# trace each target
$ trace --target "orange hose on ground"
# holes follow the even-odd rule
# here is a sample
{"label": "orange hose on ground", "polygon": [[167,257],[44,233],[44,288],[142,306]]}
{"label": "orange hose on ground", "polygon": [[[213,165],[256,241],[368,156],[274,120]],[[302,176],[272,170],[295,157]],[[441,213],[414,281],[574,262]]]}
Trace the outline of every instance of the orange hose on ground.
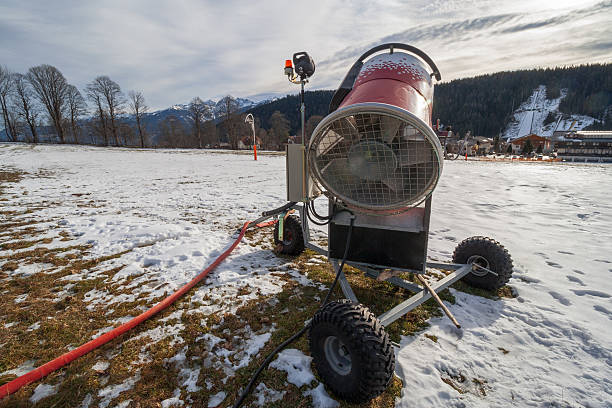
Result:
{"label": "orange hose on ground", "polygon": [[[250,223],[246,222],[243,226],[238,237],[227,250],[222,253],[215,261],[188,283],[182,287],[176,292],[163,300],[152,308],[113,330],[98,337],[71,351],[66,353],[47,363],[1,386],[0,387],[0,400],[17,391],[21,388],[38,380],[68,364],[78,358],[107,343],[138,325],[166,308],[176,301],[201,281],[225,259],[236,247],[242,239]],[[276,221],[265,223],[261,223],[257,225],[261,227],[271,225]]]}

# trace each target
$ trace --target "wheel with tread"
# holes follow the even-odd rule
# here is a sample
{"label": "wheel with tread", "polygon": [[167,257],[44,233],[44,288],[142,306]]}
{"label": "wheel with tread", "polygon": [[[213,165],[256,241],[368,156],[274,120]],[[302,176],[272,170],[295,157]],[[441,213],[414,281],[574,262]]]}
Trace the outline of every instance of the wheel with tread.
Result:
{"label": "wheel with tread", "polygon": [[313,316],[309,333],[309,345],[316,369],[323,382],[335,395],[348,402],[359,403],[367,402],[384,392],[392,379],[395,363],[395,356],[392,344],[387,333],[376,317],[363,305],[353,303],[346,299],[329,303]]}
{"label": "wheel with tread", "polygon": [[275,223],[274,234],[274,242],[276,250],[279,253],[289,255],[300,255],[305,249],[302,228],[299,218],[295,216],[289,216],[284,219],[283,226],[283,241],[278,240],[279,223]]}
{"label": "wheel with tread", "polygon": [[494,291],[505,285],[509,280],[512,274],[513,268],[513,261],[508,251],[498,242],[490,238],[481,236],[476,236],[465,239],[458,244],[453,254],[453,262],[459,264],[473,263],[477,265],[482,266],[496,273],[497,276],[483,269],[476,268],[471,272],[461,279],[471,286],[487,290]]}

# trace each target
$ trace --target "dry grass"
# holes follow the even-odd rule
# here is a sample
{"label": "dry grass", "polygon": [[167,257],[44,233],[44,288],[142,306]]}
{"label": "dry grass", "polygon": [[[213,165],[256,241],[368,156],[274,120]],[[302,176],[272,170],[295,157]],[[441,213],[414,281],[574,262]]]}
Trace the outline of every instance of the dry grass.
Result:
{"label": "dry grass", "polygon": [[[312,316],[326,292],[315,287],[298,285],[283,268],[267,271],[285,283],[282,291],[274,296],[247,301],[233,314],[215,313],[209,316],[197,311],[199,304],[188,295],[155,317],[108,344],[84,356],[45,378],[43,383],[59,385],[58,392],[35,405],[44,408],[79,406],[87,394],[92,397],[91,406],[98,406],[103,399],[98,393],[106,386],[120,383],[136,375],[141,378],[132,388],[122,393],[111,405],[131,399],[130,407],[159,407],[161,401],[170,397],[182,386],[181,368],[200,369],[196,392],[181,391],[181,400],[189,397],[193,406],[206,406],[211,395],[225,390],[227,396],[221,407],[231,406],[258,366],[272,349],[303,326],[304,321]],[[51,360],[69,349],[89,341],[99,329],[113,325],[113,320],[138,313],[161,299],[146,300],[139,298],[133,301],[115,304],[111,312],[103,308],[88,309],[85,294],[96,288],[115,296],[131,293],[125,286],[142,276],[131,276],[120,283],[112,282],[113,276],[122,269],[122,265],[104,266],[110,259],[118,259],[129,251],[92,259],[87,245],[71,245],[72,236],[60,228],[55,238],[37,238],[47,233],[49,220],[37,218],[13,220],[27,213],[7,210],[0,213],[0,250],[9,252],[0,257],[0,323],[18,323],[0,331],[0,345],[11,352],[0,355],[0,372],[13,369],[32,359],[37,366]],[[403,289],[367,278],[355,268],[347,267],[345,272],[359,299],[377,315],[412,295]],[[223,352],[242,349],[249,334],[271,332],[271,337],[262,350],[230,378],[218,363]],[[287,392],[282,401],[266,405],[272,407],[310,407],[312,401],[302,393],[310,386],[299,388],[287,382],[287,373],[268,368],[259,379],[270,388]],[[402,335],[414,334],[426,328],[431,316],[442,316],[438,304],[430,300],[386,328],[393,340],[398,341]],[[312,264],[313,251],[305,251],[300,257],[288,260],[299,271],[313,281],[329,285],[335,276],[329,263]],[[342,407],[393,407],[401,392],[402,382],[395,377],[390,387],[377,399],[362,405],[341,403]],[[29,399],[39,381],[0,401],[0,407],[31,407]],[[247,232],[250,245],[265,250],[272,250],[271,230],[265,229]],[[17,182],[26,175],[15,172],[0,171],[0,210],[4,199],[2,184]],[[183,341],[174,342],[172,335],[155,341],[148,334],[150,330],[173,327]],[[30,276],[18,276],[13,273],[24,264],[47,265],[45,270]],[[95,270],[99,272],[68,287],[62,278]],[[169,360],[186,347],[186,360],[182,366]],[[211,350],[208,342],[200,337],[206,333],[222,338]],[[309,354],[307,340],[304,336],[291,346]],[[236,301],[252,292],[252,288],[244,286],[236,293]],[[90,369],[98,361],[109,361],[107,369],[96,371]],[[446,376],[444,381],[464,390],[463,382]],[[449,291],[443,291],[440,296],[447,301],[455,301]],[[239,357],[232,353],[228,360],[236,364]],[[1,385],[16,376],[0,377]],[[25,294],[29,295],[20,303],[15,303],[16,298]],[[500,291],[498,297],[513,293],[509,289]],[[51,243],[62,243],[65,247],[49,248]],[[457,289],[479,294],[458,284]],[[38,203],[46,208],[60,203]],[[98,206],[99,202],[90,201],[82,205]],[[41,207],[32,207],[28,214],[36,212]],[[342,297],[338,288],[333,296]],[[178,317],[168,320],[176,312]],[[436,336],[427,336],[434,342]]]}

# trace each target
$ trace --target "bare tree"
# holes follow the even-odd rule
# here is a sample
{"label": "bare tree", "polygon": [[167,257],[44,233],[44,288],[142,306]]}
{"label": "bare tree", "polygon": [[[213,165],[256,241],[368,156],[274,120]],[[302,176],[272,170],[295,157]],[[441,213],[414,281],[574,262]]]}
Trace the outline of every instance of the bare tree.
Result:
{"label": "bare tree", "polygon": [[103,100],[103,96],[88,85],[86,88],[86,94],[89,100],[94,103],[97,117],[97,121],[92,121],[92,134],[96,134],[102,136],[103,143],[105,146],[109,146],[108,140],[107,117],[106,113],[104,109]]}
{"label": "bare tree", "polygon": [[14,115],[9,109],[9,98],[12,92],[13,84],[13,74],[6,67],[0,66],[0,108],[4,122],[5,130],[9,141],[16,141],[17,135],[17,131],[15,122],[13,119]]}
{"label": "bare tree", "polygon": [[203,131],[204,139],[207,145],[211,147],[215,147],[219,142],[218,138],[217,127],[214,120],[210,119],[203,123]]}
{"label": "bare tree", "polygon": [[230,145],[232,149],[237,149],[240,136],[240,129],[241,125],[239,116],[237,113],[239,109],[239,105],[236,99],[230,95],[220,99],[219,103],[222,107],[223,123]]}
{"label": "bare tree", "polygon": [[29,69],[26,76],[39,100],[45,107],[61,143],[65,143],[64,130],[62,126],[63,122],[63,112],[65,111],[67,100],[68,84],[64,76],[58,69],[51,65],[43,64]]}
{"label": "bare tree", "polygon": [[110,126],[113,138],[118,147],[120,144],[118,130],[117,115],[121,112],[125,102],[125,100],[119,85],[107,76],[99,76],[86,86],[88,96],[92,95],[95,97],[90,96],[98,106],[98,110],[103,105],[110,120]]}
{"label": "bare tree", "polygon": [[159,125],[159,135],[160,133],[159,144],[164,147],[177,148],[192,147],[189,140],[188,135],[180,119],[172,115],[164,119]]}
{"label": "bare tree", "polygon": [[142,120],[143,115],[147,112],[148,108],[146,104],[144,96],[141,91],[131,91],[128,93],[129,101],[129,106],[132,114],[135,116],[137,125],[138,134],[140,141],[140,147],[143,148],[145,147],[145,135]]}
{"label": "bare tree", "polygon": [[140,144],[138,140],[137,136],[133,128],[127,123],[121,123],[119,126],[121,137],[122,135],[124,145],[129,146],[136,146]]}
{"label": "bare tree", "polygon": [[31,133],[33,143],[38,143],[37,120],[39,112],[34,100],[34,93],[29,82],[27,80],[25,76],[21,74],[13,74],[13,99],[18,117],[20,117],[28,126]]}
{"label": "bare tree", "polygon": [[269,149],[268,132],[263,128],[260,127],[256,129],[257,138],[261,141],[262,146],[260,147],[263,149]]}
{"label": "bare tree", "polygon": [[72,85],[68,85],[68,91],[67,98],[68,112],[70,116],[70,125],[74,141],[77,145],[79,142],[79,137],[80,129],[78,125],[78,118],[83,115],[87,113],[87,106],[85,100],[78,89]]}
{"label": "bare tree", "polygon": [[270,137],[271,147],[277,150],[280,150],[283,144],[286,143],[289,136],[290,124],[284,115],[278,111],[275,111],[271,116],[269,121],[271,126],[269,133]]}
{"label": "bare tree", "polygon": [[202,101],[198,96],[192,99],[189,105],[188,112],[189,117],[193,121],[193,125],[194,135],[197,141],[199,149],[203,148],[202,137],[202,131],[203,123],[207,120],[212,119],[212,112],[211,108]]}

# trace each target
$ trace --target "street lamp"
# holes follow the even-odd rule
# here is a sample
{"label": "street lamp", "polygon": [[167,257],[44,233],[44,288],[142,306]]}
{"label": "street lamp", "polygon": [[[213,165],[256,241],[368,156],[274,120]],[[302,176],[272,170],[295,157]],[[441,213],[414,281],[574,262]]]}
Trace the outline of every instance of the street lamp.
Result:
{"label": "street lamp", "polygon": [[245,118],[245,123],[249,123],[251,126],[253,134],[253,142],[254,156],[254,160],[257,160],[256,138],[255,131],[254,122],[254,118],[253,116],[250,112]]}

